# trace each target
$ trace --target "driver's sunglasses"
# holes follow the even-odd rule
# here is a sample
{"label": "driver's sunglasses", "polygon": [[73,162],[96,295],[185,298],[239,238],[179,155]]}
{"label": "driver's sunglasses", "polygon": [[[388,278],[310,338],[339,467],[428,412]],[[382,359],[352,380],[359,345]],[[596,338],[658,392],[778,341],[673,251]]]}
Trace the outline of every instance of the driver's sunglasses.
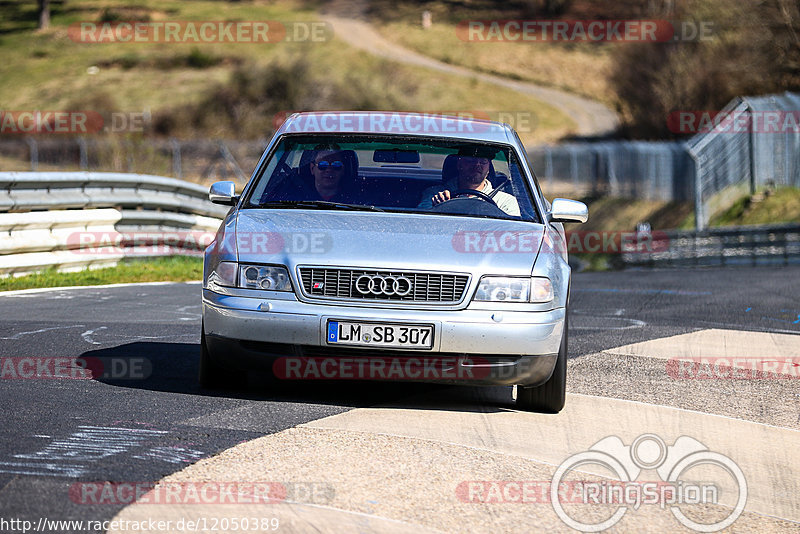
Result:
{"label": "driver's sunglasses", "polygon": [[314,164],[321,170],[326,170],[330,168],[334,170],[339,170],[343,169],[344,165],[342,161],[334,161],[330,162],[325,160],[318,162]]}

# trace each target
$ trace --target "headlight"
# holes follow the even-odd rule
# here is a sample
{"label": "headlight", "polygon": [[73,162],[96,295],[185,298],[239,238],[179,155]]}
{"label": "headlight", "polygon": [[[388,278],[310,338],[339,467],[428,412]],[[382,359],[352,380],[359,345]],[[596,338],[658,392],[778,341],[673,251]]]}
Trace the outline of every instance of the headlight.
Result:
{"label": "headlight", "polygon": [[251,289],[258,289],[274,291],[292,291],[291,283],[287,269],[279,266],[269,266],[247,265],[243,264],[239,266],[239,283],[237,287]]}
{"label": "headlight", "polygon": [[484,277],[480,282],[474,300],[492,302],[521,302],[544,303],[553,300],[554,296],[551,281],[547,278]]}

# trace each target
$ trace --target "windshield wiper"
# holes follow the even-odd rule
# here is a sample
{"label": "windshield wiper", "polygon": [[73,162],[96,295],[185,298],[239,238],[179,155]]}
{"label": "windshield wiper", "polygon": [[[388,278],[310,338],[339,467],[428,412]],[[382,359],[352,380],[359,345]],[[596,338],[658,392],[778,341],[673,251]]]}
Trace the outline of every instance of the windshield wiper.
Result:
{"label": "windshield wiper", "polygon": [[371,211],[384,212],[384,210],[375,206],[350,204],[326,201],[305,200],[301,201],[293,201],[281,200],[279,201],[269,201],[258,205],[258,207],[277,207],[281,208],[312,209],[329,209],[338,210],[361,211]]}

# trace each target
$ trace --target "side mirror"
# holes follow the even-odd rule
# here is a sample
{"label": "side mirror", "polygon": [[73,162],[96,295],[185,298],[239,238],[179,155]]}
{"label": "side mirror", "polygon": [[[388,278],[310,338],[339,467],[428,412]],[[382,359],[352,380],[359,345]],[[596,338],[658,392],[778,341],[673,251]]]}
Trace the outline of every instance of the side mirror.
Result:
{"label": "side mirror", "polygon": [[558,198],[553,200],[550,212],[547,219],[551,222],[570,223],[585,223],[588,219],[588,207],[582,202],[566,199]]}
{"label": "side mirror", "polygon": [[235,205],[239,198],[235,193],[235,186],[234,182],[228,181],[222,181],[212,184],[209,191],[209,199],[212,203],[224,205]]}

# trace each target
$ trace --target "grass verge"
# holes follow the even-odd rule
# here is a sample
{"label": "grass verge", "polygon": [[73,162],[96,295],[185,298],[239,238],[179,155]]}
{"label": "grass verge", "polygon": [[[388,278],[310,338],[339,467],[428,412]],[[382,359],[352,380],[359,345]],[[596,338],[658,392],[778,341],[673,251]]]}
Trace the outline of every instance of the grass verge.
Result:
{"label": "grass verge", "polygon": [[585,224],[568,228],[572,230],[587,231],[634,231],[638,222],[649,222],[652,230],[664,230],[684,228],[688,217],[693,216],[693,202],[672,202],[606,197],[580,199],[589,207],[589,220]]}
{"label": "grass verge", "polygon": [[0,278],[0,291],[4,291],[52,287],[98,285],[121,283],[142,282],[173,281],[178,282],[202,279],[202,258],[191,256],[172,256],[150,259],[127,259],[120,262],[117,266],[97,269],[87,269],[75,272],[57,272],[55,268],[50,268],[42,272],[25,276]]}
{"label": "grass verge", "polygon": [[444,22],[434,24],[428,29],[423,29],[419,23],[392,22],[376,27],[384,37],[419,53],[433,57],[441,61],[479,71],[559,89],[598,100],[613,107],[616,103],[611,85],[613,67],[614,45],[580,44],[567,44],[540,42],[468,42],[459,37],[456,24]]}
{"label": "grass verge", "polygon": [[[507,111],[511,101],[516,109],[533,111],[533,127],[522,136],[529,143],[552,142],[575,131],[573,120],[546,102],[491,84],[398,64],[350,48],[330,34],[321,42],[282,41],[269,44],[235,43],[144,43],[132,42],[92,43],[74,42],[67,27],[80,21],[127,20],[173,21],[198,20],[234,21],[261,20],[278,21],[286,25],[300,21],[320,21],[320,15],[291,1],[245,2],[141,0],[134,5],[120,0],[72,0],[53,4],[51,30],[35,31],[35,3],[19,0],[8,0],[16,15],[0,21],[0,102],[9,110],[59,110],[113,112],[148,112],[162,127],[160,134],[185,137],[260,138],[270,135],[276,112],[337,109],[427,111]],[[245,74],[245,84],[235,83]]]}
{"label": "grass verge", "polygon": [[711,217],[709,225],[713,227],[753,225],[800,222],[800,188],[784,187],[776,190],[767,190],[751,195],[747,195],[738,199],[727,209]]}

